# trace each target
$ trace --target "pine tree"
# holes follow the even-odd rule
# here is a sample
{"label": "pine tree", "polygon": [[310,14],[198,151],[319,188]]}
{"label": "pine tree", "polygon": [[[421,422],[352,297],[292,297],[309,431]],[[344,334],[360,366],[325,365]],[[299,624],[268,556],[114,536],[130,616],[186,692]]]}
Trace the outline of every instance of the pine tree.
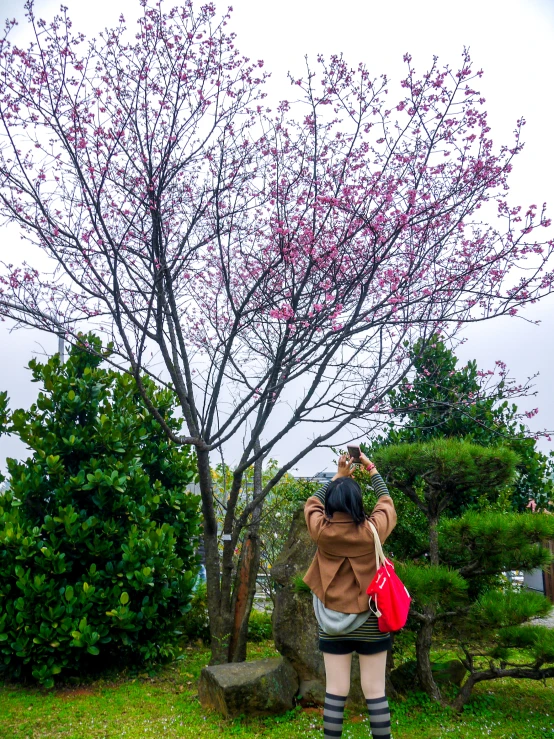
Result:
{"label": "pine tree", "polygon": [[[499,381],[491,386],[486,382],[492,373],[479,370],[474,359],[461,368],[453,351],[438,337],[426,345],[416,342],[409,352],[414,364],[413,374],[388,395],[395,420],[387,434],[373,441],[372,448],[385,444],[411,443],[438,438],[460,438],[485,446],[501,444],[514,450],[518,456],[516,478],[512,487],[511,503],[514,510],[524,510],[532,497],[540,508],[554,508],[554,466],[552,453],[548,456],[538,450],[536,441],[520,418],[524,416],[510,399],[515,386],[508,380],[505,366],[499,362]],[[457,512],[477,504],[476,496],[469,491],[459,502]]]}
{"label": "pine tree", "polygon": [[[519,460],[514,451],[504,446],[487,447],[455,439],[437,439],[426,442],[386,445],[373,451],[373,459],[392,487],[411,502],[426,523],[419,534],[426,546],[419,556],[397,564],[397,571],[413,598],[408,627],[416,632],[417,673],[422,687],[434,699],[442,703],[447,701],[434,679],[431,664],[432,639],[438,629],[445,630],[457,646],[469,675],[451,704],[461,710],[476,683],[506,676],[535,679],[554,677],[554,631],[544,627],[522,625],[529,619],[547,614],[552,606],[544,596],[524,591],[518,592],[501,579],[504,571],[518,569],[528,570],[546,566],[552,557],[541,542],[554,536],[554,516],[494,510],[467,510],[457,518],[447,513],[458,500],[467,498],[467,490],[485,492],[491,500],[514,481]],[[389,551],[396,556],[394,545],[389,541]]]}

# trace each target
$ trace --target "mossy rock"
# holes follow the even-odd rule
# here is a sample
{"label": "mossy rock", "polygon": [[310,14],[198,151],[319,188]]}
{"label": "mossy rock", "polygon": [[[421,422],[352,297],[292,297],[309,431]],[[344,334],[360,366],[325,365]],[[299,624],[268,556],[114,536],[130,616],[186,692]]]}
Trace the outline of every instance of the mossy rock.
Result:
{"label": "mossy rock", "polygon": [[233,663],[211,666],[203,669],[199,680],[198,693],[201,704],[217,711],[227,718],[241,715],[262,716],[283,713],[293,708],[294,700],[298,690],[298,681],[295,671],[285,658],[270,658],[251,662]]}
{"label": "mossy rock", "polygon": [[[467,670],[459,660],[455,659],[444,662],[437,662],[432,664],[432,671],[434,679],[438,685],[455,685],[460,687],[466,674]],[[404,695],[415,690],[422,690],[417,673],[417,663],[414,661],[408,661],[391,671],[391,680],[394,687],[398,692]]]}

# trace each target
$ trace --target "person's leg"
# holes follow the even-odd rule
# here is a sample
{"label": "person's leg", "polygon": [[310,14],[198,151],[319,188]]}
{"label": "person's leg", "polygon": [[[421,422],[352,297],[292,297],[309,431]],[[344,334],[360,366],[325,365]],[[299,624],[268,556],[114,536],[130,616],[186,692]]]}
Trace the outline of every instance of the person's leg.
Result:
{"label": "person's leg", "polygon": [[359,654],[361,685],[363,693],[366,699],[373,699],[382,697],[385,693],[385,675],[387,655],[387,651],[383,651],[375,654]]}
{"label": "person's leg", "polygon": [[341,737],[345,703],[350,689],[350,678],[352,654],[337,655],[323,652],[324,657],[326,676],[326,690],[324,710],[324,737]]}
{"label": "person's leg", "polygon": [[387,655],[387,650],[376,654],[359,655],[361,683],[369,713],[372,736],[376,739],[390,739],[391,730],[389,705],[385,693],[385,674]]}

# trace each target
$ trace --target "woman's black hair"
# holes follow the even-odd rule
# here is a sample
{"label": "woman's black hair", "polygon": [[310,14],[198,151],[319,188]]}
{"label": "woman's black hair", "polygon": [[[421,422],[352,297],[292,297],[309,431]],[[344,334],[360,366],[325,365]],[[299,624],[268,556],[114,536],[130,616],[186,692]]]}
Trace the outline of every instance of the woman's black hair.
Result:
{"label": "woman's black hair", "polygon": [[362,495],[359,485],[352,479],[348,477],[343,477],[331,482],[326,491],[325,498],[325,513],[330,519],[335,512],[344,512],[350,515],[355,523],[359,525],[367,519],[363,507]]}

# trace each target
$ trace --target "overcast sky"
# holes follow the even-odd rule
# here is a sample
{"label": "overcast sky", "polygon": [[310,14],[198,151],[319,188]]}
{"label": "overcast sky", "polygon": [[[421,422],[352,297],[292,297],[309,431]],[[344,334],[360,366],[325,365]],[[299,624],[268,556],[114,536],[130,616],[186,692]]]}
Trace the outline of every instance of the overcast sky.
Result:
{"label": "overcast sky", "polygon": [[[457,65],[464,45],[469,47],[475,64],[486,72],[479,86],[486,100],[495,142],[510,142],[516,120],[522,116],[528,121],[524,130],[525,150],[518,158],[511,182],[511,202],[525,205],[547,201],[551,218],[554,212],[554,148],[552,132],[554,125],[554,0],[466,0],[462,3],[442,0],[343,0],[331,3],[326,0],[280,0],[274,3],[257,0],[235,0],[232,27],[237,33],[240,52],[256,59],[263,59],[272,75],[270,90],[272,100],[289,97],[287,71],[302,73],[305,54],[312,59],[319,53],[326,55],[343,52],[352,65],[364,60],[374,75],[384,73],[397,80],[403,72],[402,55],[411,52],[417,70],[423,70],[437,54],[442,62]],[[519,403],[522,408],[540,407],[533,427],[554,429],[554,299],[548,299],[524,312],[529,320],[541,322],[538,326],[519,319],[500,319],[472,326],[466,333],[467,341],[458,354],[464,359],[475,358],[483,369],[492,366],[496,359],[503,359],[519,381],[540,372],[536,385],[538,398]],[[32,354],[57,351],[56,338],[27,330],[12,331],[7,322],[0,325],[2,360],[0,364],[0,390],[7,389],[14,407],[28,407],[38,391],[24,368]],[[129,19],[137,15],[138,0],[65,0],[76,29],[90,35],[115,22],[121,12]],[[315,451],[299,465],[298,474],[311,474],[330,466],[332,452]],[[14,261],[20,243],[16,231],[4,227],[0,246],[1,260]],[[7,456],[24,456],[25,450],[17,440],[1,437],[0,442],[0,467]],[[0,16],[23,19],[24,0],[0,0]],[[59,8],[59,2],[36,0],[37,14],[47,19]],[[285,461],[288,448],[276,448],[277,457]],[[540,445],[545,451],[552,447],[544,440]],[[295,437],[298,442],[305,431],[299,429]],[[289,436],[286,447],[297,442]],[[237,450],[229,449],[228,462]],[[228,3],[218,3],[222,10]]]}

